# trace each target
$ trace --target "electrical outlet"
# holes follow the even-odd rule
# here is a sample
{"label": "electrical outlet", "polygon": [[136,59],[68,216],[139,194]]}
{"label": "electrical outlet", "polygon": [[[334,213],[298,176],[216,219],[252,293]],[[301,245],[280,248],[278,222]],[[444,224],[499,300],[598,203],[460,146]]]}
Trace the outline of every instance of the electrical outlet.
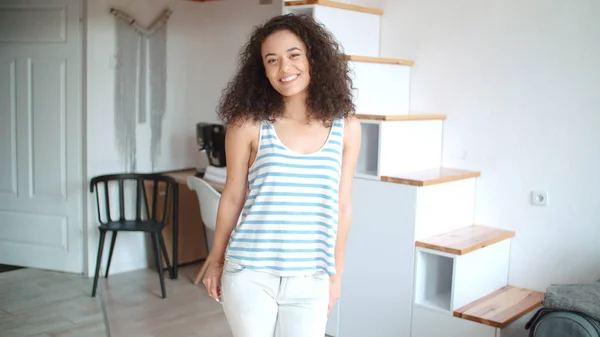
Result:
{"label": "electrical outlet", "polygon": [[259,4],[262,5],[272,4],[272,0],[259,0]]}
{"label": "electrical outlet", "polygon": [[532,191],[531,195],[531,199],[532,205],[539,206],[547,206],[548,204],[548,195],[546,191]]}

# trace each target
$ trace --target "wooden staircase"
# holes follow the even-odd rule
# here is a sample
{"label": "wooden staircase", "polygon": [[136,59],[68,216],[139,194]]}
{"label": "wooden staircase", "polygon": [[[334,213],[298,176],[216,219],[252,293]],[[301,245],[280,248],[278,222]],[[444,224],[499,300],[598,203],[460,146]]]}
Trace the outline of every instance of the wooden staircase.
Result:
{"label": "wooden staircase", "polygon": [[[469,336],[496,337],[500,335],[501,330],[542,304],[544,293],[512,286],[507,284],[509,265],[510,243],[516,232],[499,228],[479,225],[471,225],[416,240],[415,278],[413,318],[411,326],[411,336]],[[430,324],[439,320],[439,325]],[[470,322],[476,322],[478,326],[473,326]],[[459,172],[455,177],[463,175]]]}
{"label": "wooden staircase", "polygon": [[441,114],[416,114],[410,110],[410,78],[413,61],[380,54],[379,38],[382,10],[327,0],[306,0],[302,1],[284,1],[283,12],[310,15],[329,29],[342,45],[352,73],[357,113],[362,125],[362,143],[353,186],[353,221],[347,244],[342,296],[332,311],[327,326],[327,335],[337,337],[390,336],[434,337],[498,337],[501,330],[541,304],[543,293],[508,284],[511,243],[516,233],[509,230],[474,223],[476,185],[482,173],[468,169],[443,167],[442,158],[442,140],[444,123],[448,116]]}

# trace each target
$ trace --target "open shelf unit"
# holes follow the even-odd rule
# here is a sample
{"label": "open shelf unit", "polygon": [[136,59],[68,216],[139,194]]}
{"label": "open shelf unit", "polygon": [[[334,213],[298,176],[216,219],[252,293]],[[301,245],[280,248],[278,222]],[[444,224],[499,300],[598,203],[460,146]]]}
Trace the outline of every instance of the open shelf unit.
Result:
{"label": "open shelf unit", "polygon": [[437,254],[424,250],[418,250],[416,258],[418,267],[415,279],[415,303],[422,306],[447,312],[451,312],[453,275],[454,267],[454,257]]}
{"label": "open shelf unit", "polygon": [[445,311],[449,313],[494,291],[507,285],[510,245],[513,232],[490,227],[471,225],[457,230],[416,241],[415,296],[415,304]]}
{"label": "open shelf unit", "polygon": [[355,172],[356,177],[371,179],[384,180],[391,176],[418,171],[441,165],[442,133],[443,116],[439,114],[437,119],[432,117],[424,118],[418,115],[406,116],[367,116],[359,115],[362,128],[362,138],[361,149]]}
{"label": "open shelf unit", "polygon": [[361,150],[357,163],[355,172],[355,177],[371,179],[379,179],[379,165],[380,161],[379,157],[380,153],[380,135],[381,123],[376,121],[361,121],[362,127]]}

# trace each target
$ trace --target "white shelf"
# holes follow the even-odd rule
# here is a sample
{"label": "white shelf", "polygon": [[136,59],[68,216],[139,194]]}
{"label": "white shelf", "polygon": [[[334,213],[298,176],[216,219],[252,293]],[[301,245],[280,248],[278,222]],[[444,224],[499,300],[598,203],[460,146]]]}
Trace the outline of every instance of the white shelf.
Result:
{"label": "white shelf", "polygon": [[449,311],[447,306],[451,299],[451,293],[438,293],[429,298],[426,298],[416,304],[432,309],[439,310],[446,312]]}
{"label": "white shelf", "polygon": [[427,252],[423,250],[417,250],[417,267],[415,280],[416,284],[415,303],[424,306],[449,312],[451,309],[452,297],[451,299],[454,264],[454,258],[433,253]]}
{"label": "white shelf", "polygon": [[373,178],[375,179],[379,177],[379,164],[380,160],[379,156],[380,140],[380,131],[381,123],[377,122],[361,121],[362,129],[361,149],[357,163],[355,173],[355,177],[366,178]]}

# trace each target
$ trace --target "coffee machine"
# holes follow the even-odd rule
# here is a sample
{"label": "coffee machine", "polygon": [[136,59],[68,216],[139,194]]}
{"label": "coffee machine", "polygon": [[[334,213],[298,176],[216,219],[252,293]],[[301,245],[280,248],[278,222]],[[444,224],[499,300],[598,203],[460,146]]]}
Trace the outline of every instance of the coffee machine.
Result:
{"label": "coffee machine", "polygon": [[[199,152],[205,153],[208,160],[208,165],[216,167],[226,167],[225,142],[225,134],[226,130],[225,126],[221,124],[217,124],[201,122],[196,124],[197,143],[199,147]],[[205,168],[198,168],[196,173],[201,174],[204,172]]]}

